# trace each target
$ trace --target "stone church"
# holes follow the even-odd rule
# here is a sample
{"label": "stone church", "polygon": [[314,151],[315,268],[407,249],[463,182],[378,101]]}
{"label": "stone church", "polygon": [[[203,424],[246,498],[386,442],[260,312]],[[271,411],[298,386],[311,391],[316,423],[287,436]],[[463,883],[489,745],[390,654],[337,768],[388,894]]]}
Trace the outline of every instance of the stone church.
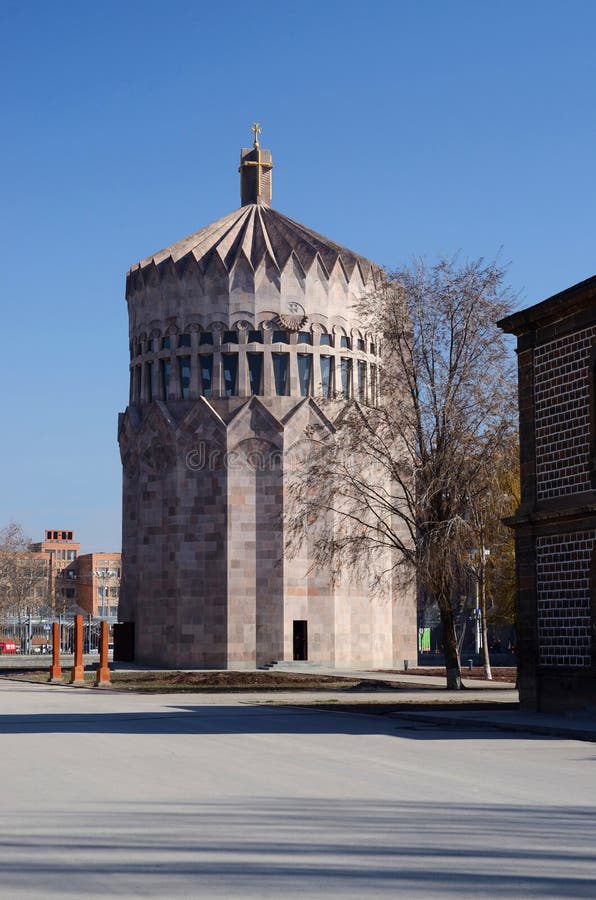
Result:
{"label": "stone church", "polygon": [[333,419],[352,398],[371,405],[377,401],[381,369],[380,347],[374,336],[364,332],[352,312],[353,303],[373,286],[380,272],[371,262],[272,209],[272,156],[259,146],[259,127],[253,126],[254,146],[240,151],[241,208],[131,267],[127,277],[131,373],[129,406],[119,419],[119,441],[123,467],[123,567],[119,619],[134,624],[134,657],[138,662],[182,667],[250,669],[278,660],[300,660],[345,667],[392,667],[416,659],[416,608],[414,590],[390,588],[380,597],[351,572],[334,584],[330,572],[310,566],[308,543],[297,557],[284,554],[283,514],[288,476],[307,427],[333,432]]}

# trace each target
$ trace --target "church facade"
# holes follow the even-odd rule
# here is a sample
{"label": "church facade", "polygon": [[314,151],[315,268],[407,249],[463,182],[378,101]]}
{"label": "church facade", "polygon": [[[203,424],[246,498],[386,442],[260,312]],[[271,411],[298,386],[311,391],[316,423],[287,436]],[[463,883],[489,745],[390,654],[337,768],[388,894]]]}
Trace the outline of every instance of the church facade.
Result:
{"label": "church facade", "polygon": [[300,465],[305,432],[312,427],[333,434],[333,420],[349,401],[377,403],[381,368],[380,347],[374,335],[365,333],[353,316],[353,303],[374,286],[379,271],[372,263],[271,208],[272,161],[270,152],[260,148],[257,130],[253,147],[240,151],[241,208],[132,267],[127,276],[131,368],[129,405],[119,422],[119,441],[123,467],[123,565],[119,621],[134,623],[135,660],[142,663],[205,668],[253,668],[278,660],[306,659],[328,665],[355,667],[392,667],[416,659],[416,605],[414,589],[391,587],[381,596],[351,572],[335,583],[329,571],[312,570],[307,542],[298,556],[286,554],[283,518],[291,466]]}

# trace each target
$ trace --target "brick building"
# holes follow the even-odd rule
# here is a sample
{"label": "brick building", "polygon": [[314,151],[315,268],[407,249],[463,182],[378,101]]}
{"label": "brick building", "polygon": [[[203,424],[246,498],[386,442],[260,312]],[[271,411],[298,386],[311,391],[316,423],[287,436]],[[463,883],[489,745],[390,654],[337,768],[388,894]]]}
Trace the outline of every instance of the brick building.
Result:
{"label": "brick building", "polygon": [[45,531],[44,540],[30,545],[30,551],[34,557],[44,561],[46,569],[46,580],[43,592],[38,591],[38,597],[59,613],[81,611],[98,618],[116,618],[119,596],[121,565],[121,554],[100,552],[80,555],[80,543],[76,541],[73,530],[50,530]]}
{"label": "brick building", "polygon": [[581,707],[596,702],[595,569],[596,526],[596,429],[595,400],[596,324],[596,275],[540,303],[505,318],[499,324],[504,331],[516,335],[519,371],[521,503],[512,521],[516,536],[518,647],[520,699],[525,709],[546,710]]}
{"label": "brick building", "polygon": [[79,556],[77,560],[76,572],[78,606],[84,611],[96,618],[117,618],[121,569],[121,557],[120,553],[95,552]]}
{"label": "brick building", "polygon": [[74,538],[74,532],[68,529],[64,530],[46,529],[44,540],[30,545],[30,551],[37,557],[45,562],[47,574],[47,601],[49,605],[60,611],[65,611],[77,605],[76,572],[76,562],[79,555],[80,545]]}

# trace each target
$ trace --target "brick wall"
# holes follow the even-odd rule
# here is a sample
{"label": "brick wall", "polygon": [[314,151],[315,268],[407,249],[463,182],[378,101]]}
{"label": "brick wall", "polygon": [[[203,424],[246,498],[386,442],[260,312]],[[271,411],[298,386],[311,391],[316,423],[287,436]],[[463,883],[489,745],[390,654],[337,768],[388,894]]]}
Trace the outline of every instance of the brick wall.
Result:
{"label": "brick wall", "polygon": [[541,665],[556,666],[590,666],[591,660],[590,632],[591,626],[591,563],[596,534],[593,530],[568,534],[538,537],[536,541],[536,566],[539,660]]}
{"label": "brick wall", "polygon": [[590,441],[590,390],[589,381],[591,348],[596,332],[596,327],[590,327],[535,348],[534,360],[536,479],[537,500],[541,500],[591,489],[589,463]]}

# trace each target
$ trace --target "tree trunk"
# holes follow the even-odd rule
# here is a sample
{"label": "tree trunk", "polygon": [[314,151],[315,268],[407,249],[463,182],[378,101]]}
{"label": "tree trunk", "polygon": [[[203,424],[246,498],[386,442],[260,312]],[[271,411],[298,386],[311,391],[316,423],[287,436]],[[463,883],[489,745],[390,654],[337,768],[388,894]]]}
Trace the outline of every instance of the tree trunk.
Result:
{"label": "tree trunk", "polygon": [[487,616],[486,603],[486,593],[485,568],[483,564],[480,571],[479,584],[480,604],[482,631],[483,658],[484,662],[485,676],[487,680],[492,680],[492,673],[491,669],[488,642]]}
{"label": "tree trunk", "polygon": [[443,596],[438,598],[442,629],[442,641],[446,672],[446,684],[447,690],[459,690],[463,688],[461,677],[460,663],[456,637],[454,617],[450,599]]}

